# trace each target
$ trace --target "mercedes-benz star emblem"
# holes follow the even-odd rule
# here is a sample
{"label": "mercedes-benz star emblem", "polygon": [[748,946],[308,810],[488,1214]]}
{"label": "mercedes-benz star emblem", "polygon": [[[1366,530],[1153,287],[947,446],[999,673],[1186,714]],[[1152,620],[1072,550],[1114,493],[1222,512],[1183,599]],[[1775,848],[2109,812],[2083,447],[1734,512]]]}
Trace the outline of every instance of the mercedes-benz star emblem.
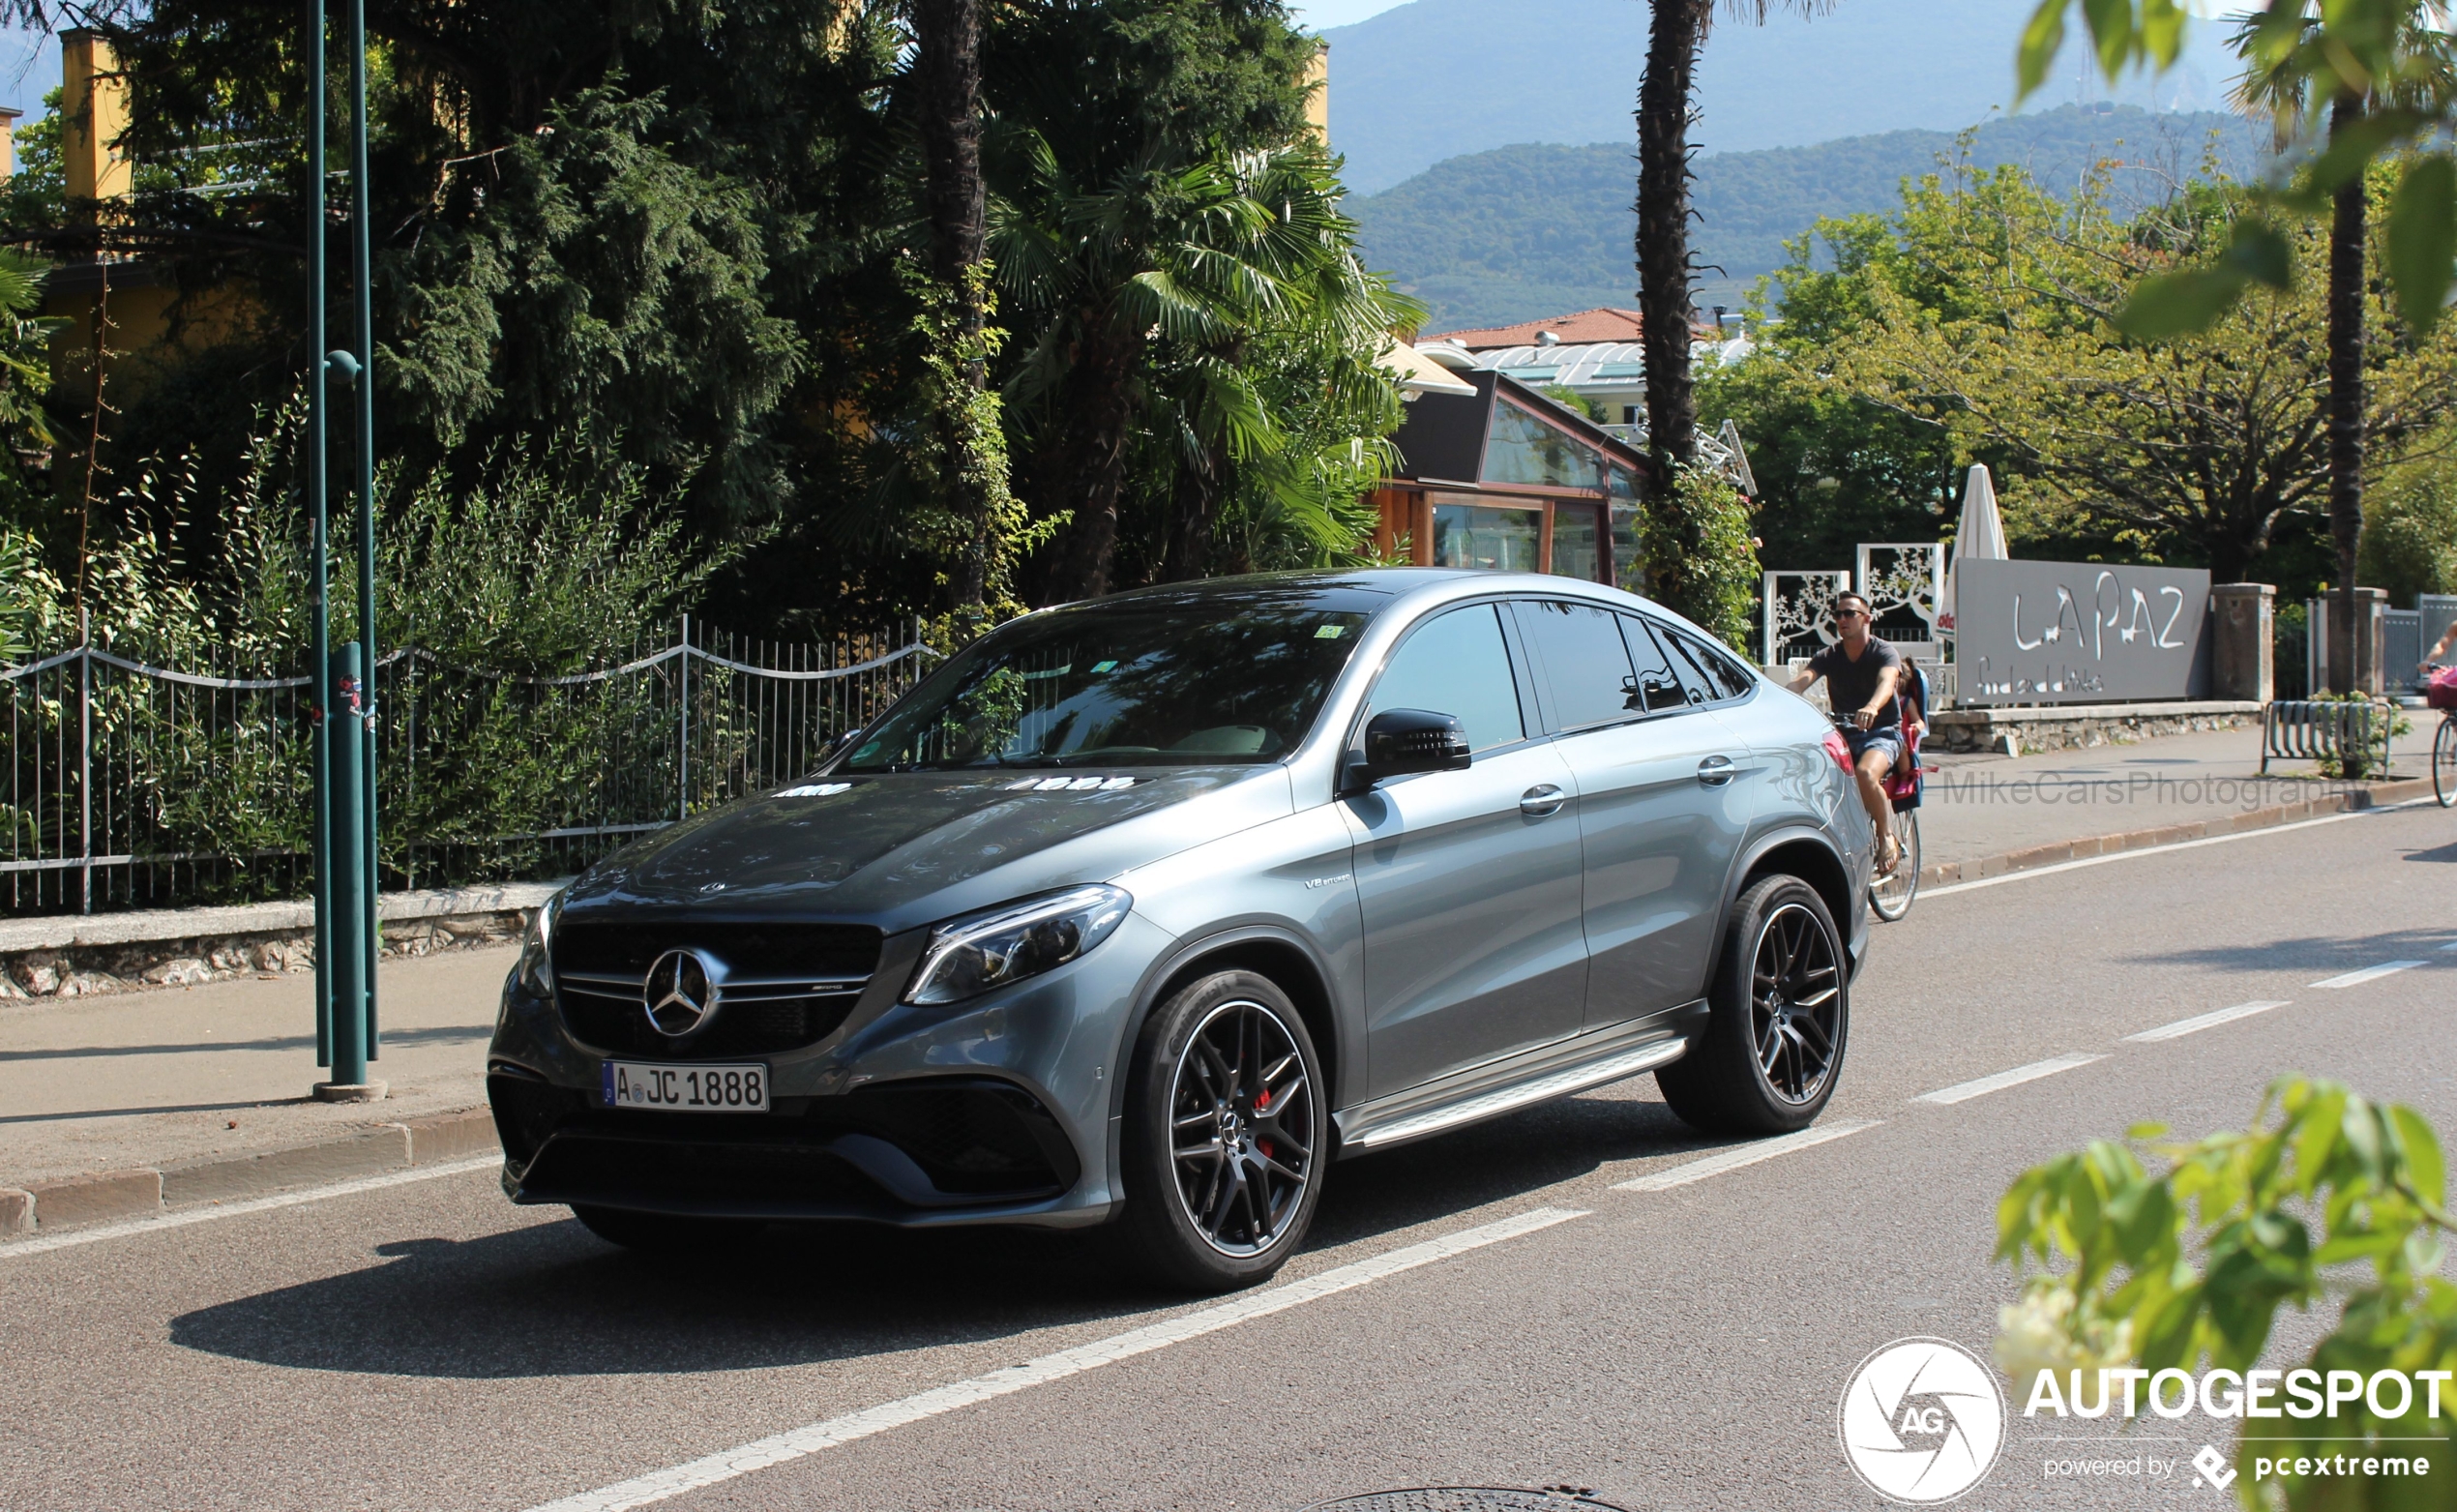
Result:
{"label": "mercedes-benz star emblem", "polygon": [[650,1023],[659,1033],[673,1038],[684,1037],[702,1027],[717,1010],[721,996],[717,974],[706,958],[692,949],[670,949],[659,957],[650,968],[643,985],[643,1002]]}

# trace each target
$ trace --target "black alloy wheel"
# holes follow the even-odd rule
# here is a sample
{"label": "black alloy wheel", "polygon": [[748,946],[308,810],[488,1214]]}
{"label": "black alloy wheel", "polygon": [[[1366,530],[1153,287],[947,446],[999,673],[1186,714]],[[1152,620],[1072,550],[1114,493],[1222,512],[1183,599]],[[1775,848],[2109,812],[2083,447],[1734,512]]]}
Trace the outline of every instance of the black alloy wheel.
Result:
{"label": "black alloy wheel", "polygon": [[1312,1218],[1326,1143],[1319,1065],[1302,1019],[1276,986],[1255,973],[1231,971],[1205,978],[1176,994],[1152,1017],[1129,1088],[1127,1227],[1147,1268],[1169,1283],[1203,1290],[1220,1290],[1265,1279],[1294,1251]]}
{"label": "black alloy wheel", "polygon": [[1838,1023],[1843,990],[1842,971],[1830,934],[1803,904],[1786,900],[1770,911],[1761,926],[1753,958],[1752,1024],[1757,1062],[1771,1093],[1788,1104],[1800,1105],[1818,1100],[1833,1071],[1839,1051]]}
{"label": "black alloy wheel", "polygon": [[2457,712],[2444,716],[2435,736],[2432,756],[2432,768],[2435,797],[2442,808],[2457,805]]}
{"label": "black alloy wheel", "polygon": [[1808,1126],[1830,1099],[1845,1056],[1849,1028],[1849,970],[1841,937],[1821,894],[1800,878],[1775,875],[1753,883],[1734,904],[1710,983],[1707,1023],[1681,1058],[1655,1073],[1673,1112],[1702,1132],[1779,1135]]}

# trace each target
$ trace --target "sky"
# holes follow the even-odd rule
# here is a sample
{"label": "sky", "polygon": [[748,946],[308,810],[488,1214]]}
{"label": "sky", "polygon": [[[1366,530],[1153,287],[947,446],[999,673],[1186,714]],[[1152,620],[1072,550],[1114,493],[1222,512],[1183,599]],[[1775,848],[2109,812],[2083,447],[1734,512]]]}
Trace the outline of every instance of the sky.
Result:
{"label": "sky", "polygon": [[1406,0],[1315,0],[1315,3],[1292,3],[1290,8],[1305,28],[1316,32],[1362,20],[1402,4]]}

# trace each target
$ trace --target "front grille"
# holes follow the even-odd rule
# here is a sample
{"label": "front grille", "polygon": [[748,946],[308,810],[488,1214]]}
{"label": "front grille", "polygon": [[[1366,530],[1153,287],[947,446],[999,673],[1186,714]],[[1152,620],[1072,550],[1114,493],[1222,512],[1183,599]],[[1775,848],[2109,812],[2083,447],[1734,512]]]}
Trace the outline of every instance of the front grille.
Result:
{"label": "front grille", "polygon": [[[593,922],[558,927],[552,949],[559,1005],[574,1038],[604,1053],[679,1059],[703,1059],[777,1053],[814,1046],[842,1026],[877,963],[881,937],[877,930],[853,926],[777,924],[621,924]],[[695,948],[724,967],[718,1007],[696,1033],[676,1037],[662,1033],[648,1021],[642,988],[650,966],[666,950]]]}
{"label": "front grille", "polygon": [[693,947],[724,963],[730,974],[747,977],[868,977],[876,967],[882,937],[878,929],[864,926],[773,923],[675,922],[571,919],[558,921],[551,945],[553,969],[621,974],[642,979],[657,958],[671,948]]}

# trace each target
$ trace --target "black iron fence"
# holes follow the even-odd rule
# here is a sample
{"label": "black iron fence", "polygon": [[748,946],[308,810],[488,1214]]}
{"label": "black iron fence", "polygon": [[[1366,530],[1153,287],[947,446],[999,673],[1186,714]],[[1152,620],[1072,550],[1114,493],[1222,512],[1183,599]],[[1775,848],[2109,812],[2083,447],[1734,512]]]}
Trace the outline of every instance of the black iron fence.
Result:
{"label": "black iron fence", "polygon": [[[808,772],[837,734],[867,723],[912,685],[933,657],[914,624],[820,644],[757,640],[711,630],[685,617],[666,640],[632,647],[577,673],[524,675],[463,667],[413,645],[384,655],[373,682],[379,723],[380,846],[387,889],[562,875],[677,817]],[[250,901],[304,894],[311,867],[312,702],[307,675],[251,676],[246,668],[164,667],[83,644],[0,670],[0,912],[18,915]]]}

